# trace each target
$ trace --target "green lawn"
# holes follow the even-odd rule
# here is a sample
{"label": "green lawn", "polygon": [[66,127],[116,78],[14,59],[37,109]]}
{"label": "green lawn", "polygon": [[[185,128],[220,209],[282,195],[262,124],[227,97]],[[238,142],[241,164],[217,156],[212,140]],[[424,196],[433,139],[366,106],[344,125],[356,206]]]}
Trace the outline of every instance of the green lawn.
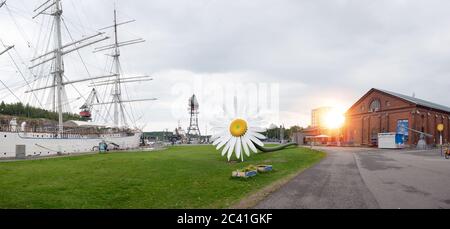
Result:
{"label": "green lawn", "polygon": [[[129,152],[89,155],[41,160],[0,163],[0,208],[223,208],[228,207],[250,194],[280,179],[310,166],[317,162],[324,157],[324,153],[302,148],[292,148],[273,153],[259,154],[254,154],[243,163],[229,163],[211,146],[179,146],[156,152]],[[250,164],[267,163],[273,165],[274,171],[245,180],[231,178],[232,171]]]}

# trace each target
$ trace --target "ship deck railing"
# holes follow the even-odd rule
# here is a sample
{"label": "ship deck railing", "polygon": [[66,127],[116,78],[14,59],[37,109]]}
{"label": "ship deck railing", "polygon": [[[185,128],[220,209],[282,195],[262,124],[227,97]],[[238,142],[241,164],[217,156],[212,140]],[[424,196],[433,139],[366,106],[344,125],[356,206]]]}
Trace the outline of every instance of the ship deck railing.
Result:
{"label": "ship deck railing", "polygon": [[[105,130],[93,128],[78,128],[68,127],[64,129],[63,135],[66,136],[96,136],[98,137],[102,135],[111,135],[120,134],[120,136],[128,136],[132,133],[125,131],[114,131],[111,129],[105,129]],[[58,136],[58,132],[57,128],[51,127],[40,127],[36,126],[28,127],[23,128],[18,126],[4,125],[0,125],[0,132],[9,132],[13,133],[16,132],[30,134],[52,134],[56,137]]]}

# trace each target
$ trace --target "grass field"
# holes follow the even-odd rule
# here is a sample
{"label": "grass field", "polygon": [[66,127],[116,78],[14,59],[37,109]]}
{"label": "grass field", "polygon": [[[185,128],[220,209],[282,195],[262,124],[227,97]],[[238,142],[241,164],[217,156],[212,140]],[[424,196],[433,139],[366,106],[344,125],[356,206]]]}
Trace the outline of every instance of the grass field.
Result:
{"label": "grass field", "polygon": [[[324,153],[302,148],[292,148],[277,152],[264,154],[254,154],[243,163],[229,163],[211,146],[176,146],[165,150],[152,152],[129,152],[102,154],[29,161],[7,162],[0,163],[0,208],[181,208],[224,208],[236,203],[241,199],[278,180],[312,165],[324,157]],[[273,165],[275,171],[245,180],[231,178],[232,171],[250,164],[267,163]]]}

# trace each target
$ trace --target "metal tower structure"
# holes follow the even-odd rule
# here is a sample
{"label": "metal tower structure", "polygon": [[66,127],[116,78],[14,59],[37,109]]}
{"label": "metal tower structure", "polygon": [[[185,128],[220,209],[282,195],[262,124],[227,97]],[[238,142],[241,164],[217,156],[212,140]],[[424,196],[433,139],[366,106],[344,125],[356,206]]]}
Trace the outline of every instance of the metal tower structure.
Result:
{"label": "metal tower structure", "polygon": [[188,102],[188,108],[190,116],[190,125],[189,125],[187,134],[189,143],[190,143],[192,139],[199,138],[201,137],[200,129],[198,125],[198,115],[199,105],[196,97],[194,93],[190,98]]}

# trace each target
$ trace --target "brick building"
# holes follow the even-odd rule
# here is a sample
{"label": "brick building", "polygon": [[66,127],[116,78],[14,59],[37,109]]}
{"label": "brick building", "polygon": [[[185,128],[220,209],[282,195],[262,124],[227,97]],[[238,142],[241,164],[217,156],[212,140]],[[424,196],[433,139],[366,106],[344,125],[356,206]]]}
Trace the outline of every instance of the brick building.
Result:
{"label": "brick building", "polygon": [[313,109],[311,113],[311,127],[315,128],[318,127],[320,128],[325,126],[326,120],[326,115],[334,108],[330,107],[322,107],[314,109]]}
{"label": "brick building", "polygon": [[[312,142],[317,145],[337,145],[339,140],[337,136],[340,136],[340,130],[335,128],[330,128],[327,124],[327,116],[335,110],[335,108],[331,107],[319,107],[311,111],[311,125],[295,134],[293,137],[298,144],[309,144]],[[297,139],[302,138],[301,141]]]}
{"label": "brick building", "polygon": [[389,132],[402,132],[405,136],[406,144],[413,145],[417,144],[420,134],[410,129],[412,129],[430,134],[434,137],[426,137],[427,144],[434,144],[439,143],[439,133],[437,130],[437,124],[444,124],[443,139],[444,144],[450,142],[450,107],[437,104],[413,97],[392,92],[373,88],[358,100],[346,113],[346,122],[342,130],[343,138],[344,143],[352,145],[363,145],[370,146],[377,145],[377,139],[378,133]]}

